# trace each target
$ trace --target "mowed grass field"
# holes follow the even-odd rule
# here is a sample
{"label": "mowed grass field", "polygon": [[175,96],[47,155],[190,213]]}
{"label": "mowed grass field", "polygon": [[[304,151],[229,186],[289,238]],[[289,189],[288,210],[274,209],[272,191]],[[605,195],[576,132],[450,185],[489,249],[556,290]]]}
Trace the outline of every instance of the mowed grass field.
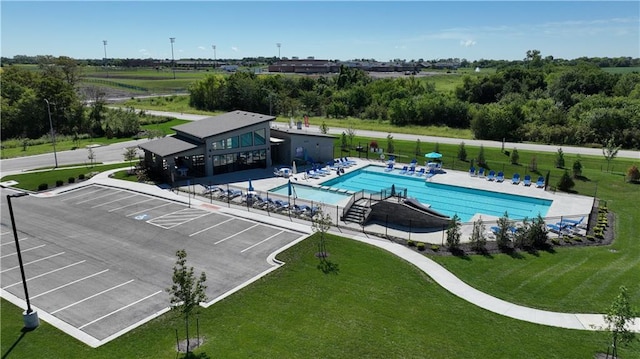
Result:
{"label": "mowed grass field", "polygon": [[[199,313],[200,333],[206,341],[196,352],[195,358],[564,358],[592,358],[596,352],[606,351],[607,335],[603,332],[569,330],[547,327],[510,319],[486,311],[457,298],[437,285],[425,274],[385,251],[344,238],[329,236],[328,241],[329,260],[338,267],[337,272],[326,274],[318,269],[318,260],[314,254],[317,249],[317,238],[311,237],[277,256],[286,265],[246,288]],[[46,324],[20,338],[21,318],[19,310],[2,301],[2,353],[8,358],[40,357],[45,358],[175,358],[175,329],[184,337],[184,322],[171,313],[154,320],[97,349],[91,349]],[[633,347],[621,349],[621,358],[636,358],[640,347],[636,343]],[[195,337],[195,324],[190,331]]]}

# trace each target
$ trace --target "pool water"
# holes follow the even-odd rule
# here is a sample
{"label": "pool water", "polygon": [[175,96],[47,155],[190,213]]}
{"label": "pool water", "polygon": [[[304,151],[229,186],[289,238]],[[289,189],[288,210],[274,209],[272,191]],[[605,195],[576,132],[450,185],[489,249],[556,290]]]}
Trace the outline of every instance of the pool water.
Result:
{"label": "pool water", "polygon": [[[295,197],[315,202],[320,202],[326,204],[336,205],[345,200],[351,197],[351,194],[333,191],[292,183],[292,193],[291,198]],[[288,196],[289,191],[288,188],[288,184],[286,184],[269,190],[269,192],[285,196]]]}
{"label": "pool water", "polygon": [[520,220],[526,218],[534,218],[540,215],[545,217],[551,204],[551,200],[542,199],[512,194],[488,191],[436,183],[425,181],[425,177],[416,177],[384,172],[384,168],[377,166],[369,166],[364,168],[330,180],[321,185],[357,192],[362,190],[373,193],[385,189],[389,189],[393,184],[397,188],[407,188],[407,197],[412,197],[424,204],[430,205],[434,210],[451,217],[455,214],[464,222],[469,222],[476,213],[499,217],[503,216],[506,210],[510,219]]}

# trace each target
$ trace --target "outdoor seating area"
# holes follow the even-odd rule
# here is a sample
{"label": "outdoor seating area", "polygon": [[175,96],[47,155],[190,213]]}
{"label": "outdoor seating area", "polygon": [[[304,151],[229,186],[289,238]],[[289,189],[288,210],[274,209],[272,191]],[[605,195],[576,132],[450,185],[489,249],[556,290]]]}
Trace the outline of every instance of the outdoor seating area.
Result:
{"label": "outdoor seating area", "polygon": [[[531,175],[527,174],[522,178],[519,173],[514,173],[510,181],[514,185],[520,185],[521,183],[526,187],[530,187],[532,184],[532,180]],[[498,183],[504,182],[505,178],[504,173],[501,171],[497,172],[491,169],[486,176],[486,181],[492,181]],[[476,169],[475,167],[470,167],[469,174],[471,177],[484,178],[485,169],[483,168]],[[545,188],[545,180],[543,176],[538,176],[536,183],[536,188]]]}

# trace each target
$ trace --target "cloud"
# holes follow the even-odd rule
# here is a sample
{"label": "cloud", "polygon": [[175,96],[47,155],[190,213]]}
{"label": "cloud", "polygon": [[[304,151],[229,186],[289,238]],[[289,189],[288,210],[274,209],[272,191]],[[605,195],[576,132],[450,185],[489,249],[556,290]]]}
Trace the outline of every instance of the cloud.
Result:
{"label": "cloud", "polygon": [[198,49],[205,51],[206,51],[206,48],[203,46],[198,46]]}
{"label": "cloud", "polygon": [[232,46],[231,49],[232,51],[237,52],[240,50],[235,46]]}
{"label": "cloud", "polygon": [[470,47],[476,45],[476,41],[469,39],[465,40],[461,40],[460,42],[460,45],[464,47]]}

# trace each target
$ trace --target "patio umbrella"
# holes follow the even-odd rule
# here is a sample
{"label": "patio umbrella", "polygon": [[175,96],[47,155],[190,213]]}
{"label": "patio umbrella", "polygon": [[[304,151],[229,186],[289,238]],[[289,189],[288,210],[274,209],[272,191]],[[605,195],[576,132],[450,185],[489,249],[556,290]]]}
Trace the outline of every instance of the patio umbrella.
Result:
{"label": "patio umbrella", "polygon": [[438,159],[442,157],[442,154],[435,152],[432,152],[425,154],[425,157],[431,159]]}
{"label": "patio umbrella", "polygon": [[288,196],[290,197],[292,194],[292,184],[290,180],[288,182]]}
{"label": "patio umbrella", "polygon": [[293,161],[292,170],[292,172],[294,175],[297,174],[297,170],[295,161]]}
{"label": "patio umbrella", "polygon": [[249,179],[248,188],[248,192],[254,192],[254,187],[252,185],[251,179]]}

